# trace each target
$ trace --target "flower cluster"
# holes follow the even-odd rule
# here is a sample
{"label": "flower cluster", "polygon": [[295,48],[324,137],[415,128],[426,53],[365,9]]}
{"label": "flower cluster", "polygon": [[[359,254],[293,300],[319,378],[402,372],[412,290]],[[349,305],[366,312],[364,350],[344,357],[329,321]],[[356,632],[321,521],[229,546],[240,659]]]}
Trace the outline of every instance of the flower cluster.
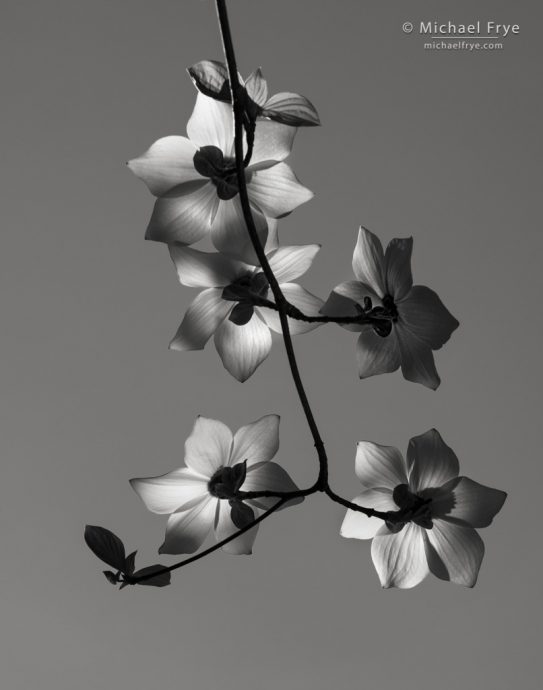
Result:
{"label": "flower cluster", "polygon": [[[218,548],[233,554],[250,554],[260,522],[277,509],[292,505],[319,491],[348,508],[340,532],[346,538],[372,539],[371,556],[383,587],[413,588],[430,572],[440,578],[471,587],[475,584],[485,549],[476,529],[488,526],[505,501],[506,494],[459,475],[458,459],[434,429],[410,440],[406,462],[397,449],[365,441],[358,444],[355,469],[364,491],[350,502],[333,493],[328,482],[328,458],[298,370],[291,336],[311,331],[322,323],[334,323],[358,333],[357,354],[359,377],[364,378],[401,369],[404,378],[435,390],[440,382],[432,353],[443,346],[459,324],[432,289],[414,284],[411,269],[412,238],[394,238],[384,250],[379,238],[361,226],[351,262],[355,279],[338,284],[324,302],[295,282],[309,269],[320,248],[319,244],[281,246],[276,223],[314,195],[298,181],[287,162],[298,127],[321,124],[316,109],[305,97],[285,91],[270,97],[260,68],[244,81],[237,73],[224,0],[216,1],[228,66],[211,60],[197,63],[188,70],[198,92],[186,136],[161,137],[143,155],[129,162],[130,169],[145,182],[156,200],[145,237],[167,244],[181,285],[199,289],[169,346],[173,351],[201,350],[212,337],[225,369],[240,382],[246,381],[270,353],[273,331],[283,337],[294,382],[317,450],[320,475],[311,487],[300,490],[281,466],[272,461],[279,447],[279,417],[271,413],[233,433],[220,421],[198,417],[185,446],[184,466],[164,475],[131,480],[131,485],[150,511],[168,516],[165,541],[158,551],[165,554],[194,554],[213,531],[216,545],[172,567],[154,565],[135,572],[134,553],[126,556],[123,543],[107,529],[90,527],[86,539],[93,552],[116,571],[105,571],[111,583],[168,585],[171,571]],[[208,237],[217,252],[190,246]]]}

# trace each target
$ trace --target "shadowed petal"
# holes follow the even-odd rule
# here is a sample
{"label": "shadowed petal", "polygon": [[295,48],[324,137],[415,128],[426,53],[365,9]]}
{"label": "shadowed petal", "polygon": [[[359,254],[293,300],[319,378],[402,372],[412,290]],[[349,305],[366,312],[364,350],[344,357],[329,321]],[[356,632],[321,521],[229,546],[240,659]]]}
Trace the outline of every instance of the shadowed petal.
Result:
{"label": "shadowed petal", "polygon": [[432,429],[410,439],[407,451],[407,464],[409,476],[409,484],[413,492],[417,492],[434,487],[440,487],[448,481],[458,476],[459,470],[459,463],[457,457],[453,451],[444,441],[436,429]]}
{"label": "shadowed petal", "polygon": [[210,145],[218,147],[226,157],[232,156],[234,139],[232,108],[231,104],[222,102],[198,93],[195,107],[187,125],[187,132],[190,139],[197,147],[201,147]]}
{"label": "shadowed petal", "polygon": [[218,204],[218,200],[215,187],[209,182],[204,182],[202,186],[197,189],[185,193],[189,185],[180,188],[180,195],[157,198],[146,233],[146,239],[172,244],[176,242],[186,245],[192,244],[199,240],[210,231],[211,222]]}
{"label": "shadowed petal", "polygon": [[254,204],[267,216],[278,218],[292,211],[300,205],[310,200],[315,195],[308,189],[301,185],[288,165],[280,162],[272,167],[262,170],[253,171],[247,186],[250,202]]}
{"label": "shadowed petal", "polygon": [[[212,226],[212,242],[219,251],[238,258],[256,266],[258,262],[245,222],[239,196],[230,200],[220,200]],[[265,216],[252,208],[252,216],[262,246],[266,244],[268,228]]]}
{"label": "shadowed petal", "polygon": [[275,414],[270,414],[262,417],[254,422],[247,425],[243,426],[235,433],[230,463],[232,465],[239,463],[247,460],[247,469],[255,464],[269,461],[277,452],[279,445],[279,429],[280,417]]}
{"label": "shadowed petal", "polygon": [[478,574],[484,554],[484,543],[475,530],[471,527],[452,524],[436,518],[433,522],[433,528],[426,531],[426,547],[428,562],[431,572],[439,578],[469,587],[473,587],[476,583]]}
{"label": "shadowed petal", "polygon": [[250,173],[253,167],[268,161],[272,164],[275,162],[282,161],[289,156],[297,129],[292,127],[269,120],[259,119],[256,124],[255,138],[253,152],[248,170]]}
{"label": "shadowed petal", "polygon": [[[345,296],[334,289],[329,295],[326,301],[320,311],[323,315],[334,317],[352,317],[359,316],[361,312],[357,306],[358,302],[349,297]],[[359,332],[363,330],[364,324],[338,324],[347,330],[355,332]],[[349,281],[354,285],[363,285],[355,281]],[[337,288],[341,288],[344,283]]]}
{"label": "shadowed petal", "polygon": [[176,268],[180,282],[184,285],[191,287],[224,287],[228,285],[241,275],[248,270],[248,265],[219,253],[204,252],[179,245],[169,245],[170,255]]}
{"label": "shadowed petal", "polygon": [[219,468],[228,465],[230,456],[233,438],[230,429],[220,421],[199,416],[196,420],[191,434],[185,442],[185,462],[188,467],[210,479]]}
{"label": "shadowed petal", "polygon": [[363,325],[357,344],[356,350],[358,366],[359,378],[365,378],[380,374],[388,373],[396,371],[400,365],[401,361],[400,356],[400,351],[396,334],[393,328],[389,335],[385,337],[381,337],[376,333],[371,325]]}
{"label": "shadowed petal", "polygon": [[181,136],[167,136],[156,141],[143,155],[128,162],[128,166],[136,176],[143,180],[153,194],[159,196],[165,194],[175,186],[201,178],[194,168],[193,159],[197,149],[190,140]]}
{"label": "shadowed petal", "polygon": [[417,585],[425,578],[429,571],[425,550],[425,545],[423,533],[423,529],[413,523],[408,523],[400,532],[392,533],[385,526],[380,528],[373,540],[371,548],[372,559],[383,587],[411,588]]}
{"label": "shadowed petal", "polygon": [[360,227],[356,246],[354,251],[352,264],[354,273],[357,279],[369,286],[381,299],[385,293],[384,270],[384,254],[381,242],[378,237],[365,228]]}
{"label": "shadowed petal", "polygon": [[366,441],[360,441],[357,445],[357,451],[355,463],[355,472],[362,485],[369,489],[378,488],[384,488],[392,490],[399,484],[407,483],[407,475],[405,462],[399,450],[391,446],[386,446]]}
{"label": "shadowed petal", "polygon": [[173,350],[186,351],[203,349],[206,343],[224,320],[232,307],[232,303],[222,299],[222,289],[210,288],[201,292],[190,305],[174,337],[170,343],[169,348]]}
{"label": "shadowed petal", "polygon": [[188,468],[181,468],[160,476],[130,479],[130,483],[132,487],[142,500],[147,508],[152,512],[160,514],[170,514],[180,509],[186,509],[198,502],[207,495],[207,479],[203,476]]}
{"label": "shadowed petal", "polygon": [[388,245],[385,254],[385,274],[386,290],[388,294],[392,296],[395,301],[402,299],[411,290],[413,282],[411,268],[411,258],[413,243],[412,237],[407,238],[394,238]]}
{"label": "shadowed petal", "polygon": [[[348,509],[340,529],[340,535],[346,538],[367,539],[372,539],[383,525],[383,520],[373,517],[368,517],[362,513]],[[391,490],[369,490],[364,492],[351,501],[357,505],[381,511],[396,511],[398,508],[393,499]]]}
{"label": "shadowed petal", "polygon": [[494,517],[501,509],[507,496],[505,492],[482,485],[466,477],[461,477],[457,479],[452,479],[432,496],[432,514],[445,520],[459,521],[474,528],[482,528],[490,525]]}
{"label": "shadowed petal", "polygon": [[242,383],[253,374],[256,369],[268,355],[271,349],[272,340],[269,328],[255,312],[247,324],[239,326],[226,319],[219,328],[215,334],[214,342],[225,368]]}
{"label": "shadowed petal", "polygon": [[[246,478],[241,488],[244,491],[262,491],[287,492],[296,491],[298,488],[289,475],[281,466],[274,462],[262,462],[248,468]],[[247,501],[259,508],[266,510],[276,504],[279,499],[276,497],[252,499]],[[286,505],[281,508],[292,506],[303,501],[305,497],[300,497],[290,500]]]}
{"label": "shadowed petal", "polygon": [[309,270],[315,257],[321,248],[317,243],[312,245],[290,246],[285,246],[279,247],[274,251],[269,253],[268,260],[278,282],[281,283],[288,283],[300,277]]}
{"label": "shadowed petal", "polygon": [[[323,303],[321,299],[313,295],[299,285],[291,283],[285,283],[280,286],[283,293],[288,301],[303,312],[306,316],[319,316]],[[278,312],[272,309],[264,307],[257,307],[258,311],[262,314],[268,326],[277,333],[281,333],[282,329]],[[289,328],[291,335],[306,333],[321,325],[320,323],[309,323],[298,319],[288,318]]]}
{"label": "shadowed petal", "polygon": [[459,322],[453,317],[443,304],[435,292],[424,286],[414,286],[406,297],[397,306],[401,323],[419,340],[434,350],[439,348],[448,341],[453,331],[459,326]]}
{"label": "shadowed petal", "polygon": [[436,369],[432,349],[409,332],[405,328],[399,321],[393,328],[396,332],[401,358],[401,367],[403,375],[406,380],[421,384],[435,391],[439,386],[441,381]]}
{"label": "shadowed petal", "polygon": [[266,219],[268,226],[268,235],[267,240],[265,246],[265,250],[267,254],[275,250],[279,247],[278,228],[278,223],[277,219],[266,217]]}
{"label": "shadowed petal", "polygon": [[251,73],[244,84],[248,95],[257,105],[262,106],[265,104],[268,98],[268,89],[266,80],[263,77],[261,68],[259,68]]}
{"label": "shadowed petal", "polygon": [[193,553],[201,546],[212,527],[216,509],[216,499],[209,497],[187,511],[173,513],[168,519],[164,544],[159,549],[159,553],[168,554]]}
{"label": "shadowed petal", "polygon": [[[233,534],[239,530],[232,521],[230,516],[231,508],[227,500],[220,500],[217,508],[217,512],[215,522],[215,537],[218,542]],[[258,531],[259,526],[258,524],[235,539],[223,546],[221,550],[234,555],[250,555],[252,552],[252,547]]]}

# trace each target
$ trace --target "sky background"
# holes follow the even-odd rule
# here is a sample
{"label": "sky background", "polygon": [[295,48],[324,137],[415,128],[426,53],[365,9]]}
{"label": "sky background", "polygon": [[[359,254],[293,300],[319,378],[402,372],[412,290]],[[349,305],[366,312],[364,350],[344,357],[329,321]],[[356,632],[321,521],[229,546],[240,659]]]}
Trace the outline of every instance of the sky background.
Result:
{"label": "sky background", "polygon": [[[351,278],[351,256],[360,223],[384,239],[414,235],[414,281],[434,288],[462,325],[435,358],[443,383],[436,393],[405,380],[398,373],[360,382],[357,377],[354,334],[330,325],[294,341],[302,372],[329,455],[332,486],[349,499],[360,491],[354,472],[355,443],[362,438],[406,449],[409,438],[435,426],[460,457],[462,473],[510,494],[494,524],[481,532],[487,551],[476,589],[470,590],[429,578],[413,591],[382,591],[371,561],[369,543],[339,538],[344,509],[319,495],[264,522],[250,558],[216,554],[176,574],[169,589],[131,588],[118,593],[101,575],[103,567],[82,542],[85,523],[104,525],[119,534],[142,565],[176,559],[156,556],[167,520],[147,512],[128,484],[130,477],[161,474],[182,465],[184,442],[198,413],[222,420],[234,429],[272,411],[282,414],[280,461],[303,487],[316,477],[316,459],[289,375],[281,340],[254,376],[242,386],[223,369],[212,343],[201,353],[172,353],[166,348],[195,292],[179,285],[165,246],[143,241],[153,198],[123,164],[163,135],[184,134],[196,95],[184,68],[199,60],[222,57],[211,0],[4,1],[1,45],[3,241],[1,256],[2,357],[0,518],[2,531],[0,678],[8,690],[191,689],[327,690],[331,687],[386,689],[539,688],[541,623],[541,237],[541,7],[535,3],[414,1],[231,0],[231,21],[240,69],[245,74],[262,65],[272,91],[301,91],[318,106],[323,127],[299,131],[290,164],[316,197],[280,223],[283,243],[324,245],[303,286],[325,298],[333,285]],[[403,21],[518,22],[521,34],[504,39],[502,52],[425,52],[421,35],[402,33]]]}

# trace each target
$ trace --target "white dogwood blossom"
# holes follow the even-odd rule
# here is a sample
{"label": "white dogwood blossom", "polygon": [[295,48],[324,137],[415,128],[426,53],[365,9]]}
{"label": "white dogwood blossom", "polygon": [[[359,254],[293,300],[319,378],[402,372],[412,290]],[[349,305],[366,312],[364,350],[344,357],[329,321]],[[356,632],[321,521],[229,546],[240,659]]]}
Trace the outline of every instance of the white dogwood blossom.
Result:
{"label": "white dogwood blossom", "polygon": [[[209,253],[178,245],[170,245],[170,252],[181,284],[191,287],[204,288],[191,303],[176,334],[170,344],[171,349],[184,351],[202,349],[213,334],[215,346],[226,369],[240,381],[246,381],[271,351],[272,339],[270,330],[282,333],[278,312],[271,308],[257,305],[259,300],[266,299],[274,301],[262,268],[218,253]],[[293,281],[305,273],[309,268],[320,247],[316,245],[282,246],[267,251],[268,261],[286,299],[305,314],[311,316],[318,315],[323,302]],[[305,333],[315,328],[318,324],[289,319],[291,334]]]}
{"label": "white dogwood blossom", "polygon": [[439,578],[470,587],[475,585],[484,552],[483,542],[475,529],[488,526],[505,501],[506,493],[482,485],[466,477],[459,476],[459,462],[452,449],[446,445],[437,431],[433,429],[410,440],[407,453],[407,463],[396,448],[363,441],[358,444],[355,471],[364,488],[364,492],[352,500],[355,504],[384,512],[404,509],[406,521],[401,523],[386,522],[349,509],[341,527],[341,535],[347,538],[373,539],[371,551],[373,562],[383,587],[411,588],[418,584],[431,572]]}
{"label": "white dogwood blossom", "polygon": [[[279,448],[279,416],[271,414],[240,428],[234,435],[223,422],[198,416],[191,434],[185,443],[185,466],[161,476],[135,479],[130,480],[131,485],[149,510],[155,513],[169,515],[164,543],[158,552],[170,554],[192,553],[200,547],[212,530],[217,541],[221,541],[240,529],[232,520],[233,503],[243,510],[267,510],[280,500],[274,497],[238,501],[233,498],[238,491],[257,491],[290,492],[298,489],[286,471],[272,460]],[[250,554],[258,529],[256,525],[221,547],[230,554]],[[288,501],[288,506],[301,502],[303,498],[299,497]]]}
{"label": "white dogwood blossom", "polygon": [[[151,192],[158,197],[146,233],[148,239],[164,242],[191,245],[209,234],[217,250],[249,258],[254,257],[242,211],[235,167],[233,114],[231,104],[218,101],[199,93],[194,110],[187,126],[188,137],[170,136],[159,139],[141,156],[128,162],[132,171],[145,182]],[[269,120],[258,120],[256,127],[253,152],[245,176],[254,222],[262,244],[266,243],[267,227],[266,217],[275,218],[288,214],[301,204],[312,198],[313,193],[299,183],[291,169],[284,161],[291,151],[296,128]]]}
{"label": "white dogwood blossom", "polygon": [[323,313],[333,316],[353,316],[372,308],[370,312],[383,319],[372,324],[353,324],[343,327],[360,333],[357,345],[357,355],[360,378],[396,371],[400,366],[405,379],[436,389],[440,383],[432,351],[441,348],[448,340],[459,324],[442,303],[436,293],[427,287],[413,284],[411,269],[412,238],[394,239],[389,243],[385,253],[378,237],[364,228],[360,228],[357,242],[353,255],[353,270],[357,280],[344,282],[334,288],[323,309]]}

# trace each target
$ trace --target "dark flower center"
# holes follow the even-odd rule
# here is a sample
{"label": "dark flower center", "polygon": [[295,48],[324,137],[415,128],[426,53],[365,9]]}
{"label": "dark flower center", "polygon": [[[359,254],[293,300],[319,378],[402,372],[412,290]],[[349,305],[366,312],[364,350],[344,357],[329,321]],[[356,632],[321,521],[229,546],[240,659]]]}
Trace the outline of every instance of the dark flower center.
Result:
{"label": "dark flower center", "polygon": [[404,511],[405,521],[393,523],[387,523],[387,527],[394,532],[399,532],[408,522],[412,522],[426,529],[431,529],[433,526],[432,518],[431,499],[423,497],[410,491],[407,484],[400,484],[395,487],[393,491],[393,499],[400,510]]}
{"label": "dark flower center", "polygon": [[249,273],[237,279],[231,284],[224,288],[222,294],[222,299],[230,301],[237,302],[229,317],[230,320],[237,325],[244,325],[251,319],[254,311],[254,307],[266,299],[268,293],[269,285],[265,275],[261,272]]}
{"label": "dark flower center", "polygon": [[212,146],[202,146],[195,154],[193,158],[193,163],[196,170],[199,174],[210,179],[216,187],[218,197],[222,200],[229,200],[233,198],[238,194],[239,190],[235,166],[235,160],[231,158],[225,158],[222,151],[218,147]]}
{"label": "dark flower center", "polygon": [[211,478],[208,483],[208,490],[211,495],[220,499],[234,499],[237,493],[245,480],[246,474],[246,461],[230,466],[224,466],[218,469]]}
{"label": "dark flower center", "polygon": [[392,324],[398,320],[398,311],[392,296],[388,294],[381,299],[382,304],[378,306],[372,307],[371,299],[368,297],[365,298],[364,310],[372,319],[371,325],[376,333],[382,337],[387,337],[392,332]]}

